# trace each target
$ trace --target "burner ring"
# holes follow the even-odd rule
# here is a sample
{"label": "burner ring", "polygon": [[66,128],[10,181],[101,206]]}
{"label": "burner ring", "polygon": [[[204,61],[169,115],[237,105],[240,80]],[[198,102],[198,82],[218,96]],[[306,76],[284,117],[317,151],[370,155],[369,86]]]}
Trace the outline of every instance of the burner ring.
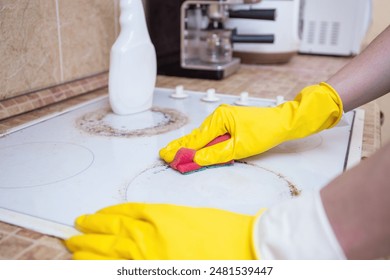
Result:
{"label": "burner ring", "polygon": [[137,174],[121,192],[123,202],[164,203],[197,207],[208,207],[224,209],[230,211],[246,214],[255,214],[261,208],[267,208],[280,201],[299,196],[301,191],[289,180],[284,175],[251,162],[236,161],[233,167],[223,167],[206,169],[202,171],[184,175],[170,168],[165,164],[159,162]]}
{"label": "burner ring", "polygon": [[2,179],[0,183],[0,189],[22,189],[47,186],[52,186],[56,183],[71,179],[84,172],[92,166],[95,157],[93,152],[89,148],[75,143],[61,142],[56,142],[33,142],[23,143],[5,147],[0,149],[0,176]]}
{"label": "burner ring", "polygon": [[[84,131],[94,135],[129,138],[134,137],[146,137],[165,133],[179,128],[188,123],[188,119],[186,115],[174,109],[158,107],[152,107],[150,111],[141,112],[137,114],[124,116],[116,115],[108,108],[101,109],[93,112],[87,113],[76,121],[77,126]],[[114,123],[110,124],[109,119],[118,121],[123,124],[126,122],[128,124],[133,123],[142,122],[144,117],[152,121],[145,127],[139,128],[137,127],[129,128],[124,125],[116,127]]]}

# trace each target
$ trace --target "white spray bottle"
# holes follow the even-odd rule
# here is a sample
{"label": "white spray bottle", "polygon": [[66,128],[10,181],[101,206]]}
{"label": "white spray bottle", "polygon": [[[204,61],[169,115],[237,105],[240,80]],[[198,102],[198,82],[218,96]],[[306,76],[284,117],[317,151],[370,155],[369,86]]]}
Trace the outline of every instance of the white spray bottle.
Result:
{"label": "white spray bottle", "polygon": [[148,32],[145,17],[143,6],[141,0],[120,0],[120,10],[121,8],[120,21],[121,30],[117,39],[111,48],[110,59],[109,82],[109,99],[111,107],[114,113],[121,115],[127,115],[147,110],[152,107],[153,96],[153,92],[155,85],[157,69],[156,62],[156,53]]}

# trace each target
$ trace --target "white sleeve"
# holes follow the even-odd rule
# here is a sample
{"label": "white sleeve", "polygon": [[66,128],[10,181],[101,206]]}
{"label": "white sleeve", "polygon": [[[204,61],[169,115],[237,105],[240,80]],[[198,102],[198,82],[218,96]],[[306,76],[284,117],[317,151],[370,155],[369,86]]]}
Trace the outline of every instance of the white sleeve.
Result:
{"label": "white sleeve", "polygon": [[255,251],[259,259],[298,259],[302,260],[317,259],[346,259],[344,253],[335,236],[325,212],[320,196],[319,191],[306,191],[306,193],[296,198],[281,203],[271,207],[255,221],[253,236]]}

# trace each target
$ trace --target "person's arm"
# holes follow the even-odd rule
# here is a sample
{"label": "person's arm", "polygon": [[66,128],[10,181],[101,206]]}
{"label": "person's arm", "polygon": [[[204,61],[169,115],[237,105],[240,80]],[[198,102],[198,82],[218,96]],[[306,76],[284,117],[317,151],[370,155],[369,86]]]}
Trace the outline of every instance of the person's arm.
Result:
{"label": "person's arm", "polygon": [[305,190],[299,197],[278,203],[269,208],[262,216],[255,221],[254,228],[254,246],[260,256],[264,259],[375,259],[386,258],[390,256],[390,186],[388,182],[387,174],[390,169],[390,142],[370,158],[344,173],[320,190]]}
{"label": "person's arm", "polygon": [[[321,198],[328,217],[337,238],[347,257],[354,259],[364,259],[384,257],[390,252],[390,186],[387,176],[390,166],[390,142],[377,153],[349,172],[337,179],[321,191]],[[343,102],[345,112],[351,110],[390,92],[390,25],[360,54],[327,81],[337,90]]]}
{"label": "person's arm", "polygon": [[[374,155],[356,167],[345,173],[318,192],[309,192],[301,198],[276,205],[270,208],[256,224],[255,229],[255,241],[256,247],[265,258],[297,258],[376,259],[390,256],[390,185],[387,178],[387,174],[390,169],[390,142]],[[344,111],[349,111],[381,96],[390,91],[390,27],[388,27],[359,55],[326,81],[338,92],[343,104]]]}
{"label": "person's arm", "polygon": [[357,166],[336,179],[327,186],[321,190],[321,196],[325,211],[335,234],[347,258],[352,259],[374,259],[378,258],[389,257],[390,251],[390,185],[388,176],[390,168],[390,142],[374,155],[365,160]]}
{"label": "person's arm", "polygon": [[327,83],[331,85],[339,94],[343,103],[344,111],[347,112],[373,100],[389,92],[390,90],[390,25],[379,35],[374,39],[364,51],[354,58],[340,70],[327,80]]}

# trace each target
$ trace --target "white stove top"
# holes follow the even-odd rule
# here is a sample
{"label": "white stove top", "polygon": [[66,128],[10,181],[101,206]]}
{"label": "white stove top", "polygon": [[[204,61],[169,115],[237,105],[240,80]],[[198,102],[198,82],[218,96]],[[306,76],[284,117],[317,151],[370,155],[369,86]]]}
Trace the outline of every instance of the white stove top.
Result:
{"label": "white stove top", "polygon": [[[285,143],[261,155],[237,162],[232,166],[213,168],[187,175],[183,175],[169,168],[158,158],[158,151],[170,141],[187,133],[197,126],[221,103],[234,104],[239,97],[218,94],[219,102],[205,102],[201,100],[205,93],[185,91],[189,96],[180,100],[169,97],[175,90],[167,89],[155,89],[153,110],[130,116],[120,116],[111,114],[107,97],[98,100],[7,134],[0,138],[0,220],[63,238],[75,233],[72,226],[75,218],[82,214],[94,212],[106,206],[130,201],[168,203],[196,206],[215,207],[242,213],[254,214],[260,208],[269,206],[284,199],[290,199],[306,189],[321,188],[346,168],[357,163],[360,159],[364,116],[362,111],[347,113],[339,126],[304,139]],[[249,97],[250,106],[275,106],[275,101]]]}

